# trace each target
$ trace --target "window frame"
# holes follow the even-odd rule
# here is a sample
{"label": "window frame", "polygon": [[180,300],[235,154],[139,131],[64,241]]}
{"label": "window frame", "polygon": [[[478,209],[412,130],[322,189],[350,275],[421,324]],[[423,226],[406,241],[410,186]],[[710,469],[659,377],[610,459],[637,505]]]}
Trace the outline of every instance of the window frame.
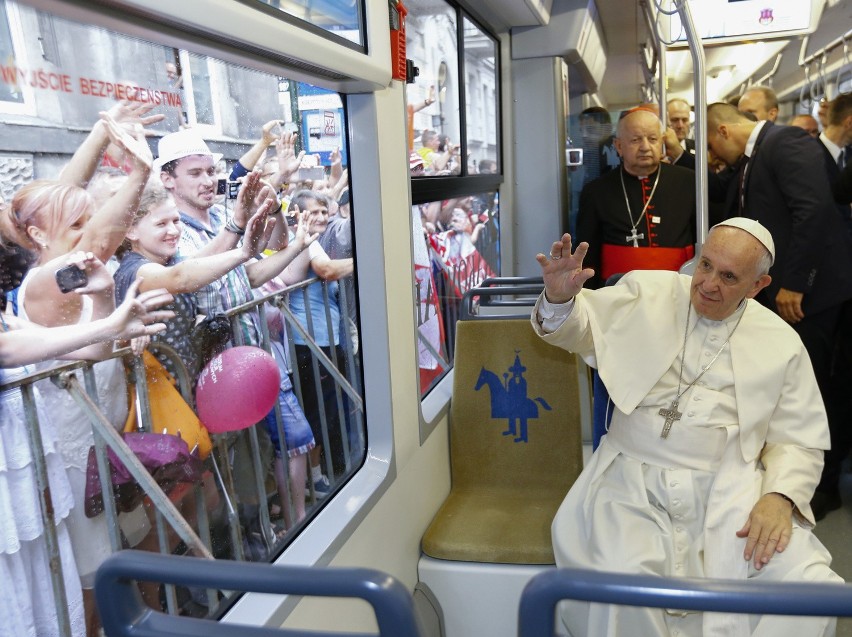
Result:
{"label": "window frame", "polygon": [[[7,25],[9,29],[11,40],[11,47],[15,60],[15,66],[32,71],[29,62],[26,49],[22,23],[17,2],[13,0],[4,0]],[[0,114],[18,115],[37,116],[36,103],[33,88],[24,80],[21,85],[23,98],[23,102],[13,102],[0,100]]]}
{"label": "window frame", "polygon": [[[483,192],[500,191],[504,181],[504,160],[502,126],[503,118],[503,97],[502,48],[499,38],[479,17],[453,0],[444,0],[456,13],[456,26],[458,50],[459,108],[460,152],[461,157],[467,157],[468,140],[467,105],[467,75],[465,59],[464,23],[467,19],[494,42],[495,60],[495,93],[497,100],[495,107],[496,144],[498,172],[493,174],[468,174],[468,161],[462,161],[460,174],[441,176],[410,176],[412,206],[449,198],[477,195]],[[449,368],[420,399],[420,445],[424,444],[446,413],[452,393],[453,367],[451,363]],[[416,324],[412,334],[416,344],[418,336]],[[414,266],[412,262],[412,280],[414,280]],[[455,327],[444,325],[446,331]]]}
{"label": "window frame", "polygon": [[[220,90],[219,65],[211,56],[192,54],[184,49],[179,49],[179,55],[182,71],[186,118],[188,125],[195,127],[205,136],[218,136],[222,135],[221,109],[218,100],[212,98]],[[193,55],[200,59],[206,66],[209,77],[209,83],[213,120],[212,124],[198,122],[192,74],[191,59]]]}
{"label": "window frame", "polygon": [[[28,0],[27,5],[56,16],[151,42],[232,63],[275,76],[286,73],[291,81],[304,81],[341,93],[345,113],[346,135],[351,147],[349,165],[360,164],[359,178],[351,180],[351,195],[358,207],[379,213],[355,216],[353,244],[357,266],[356,279],[370,280],[370,285],[358,290],[364,378],[376,379],[369,388],[364,388],[364,410],[370,439],[369,450],[360,467],[336,493],[324,501],[321,512],[309,522],[310,531],[298,534],[274,563],[312,566],[329,562],[350,534],[368,515],[396,478],[392,386],[388,364],[391,354],[387,336],[391,331],[388,284],[382,274],[385,270],[384,254],[366,242],[357,243],[357,236],[382,236],[383,229],[382,210],[386,194],[377,184],[383,159],[378,147],[382,138],[383,101],[374,91],[388,88],[391,66],[380,58],[354,61],[347,52],[346,67],[365,67],[337,82],[323,75],[310,75],[311,69],[334,72],[341,51],[328,58],[330,46],[315,48],[306,54],[312,69],[285,66],[280,52],[274,48],[259,54],[256,47],[243,49],[217,32],[198,33],[202,17],[209,17],[209,9],[201,11],[197,0],[180,3],[169,2],[175,11],[139,19],[133,8],[136,0],[117,0],[109,6],[99,3],[53,0]],[[221,621],[259,625],[279,625],[299,600],[291,597],[271,605],[268,596],[246,592],[224,614]],[[384,28],[377,39],[389,45],[387,13],[372,11],[371,26]],[[235,39],[250,39],[252,23],[241,24]],[[198,12],[196,20],[185,23],[189,3]],[[287,31],[278,26],[276,38],[287,41]],[[388,75],[384,86],[376,85],[373,78]],[[385,63],[379,75],[374,72],[376,65]],[[166,0],[150,0],[150,4],[163,5]],[[404,183],[402,172],[397,183]]]}

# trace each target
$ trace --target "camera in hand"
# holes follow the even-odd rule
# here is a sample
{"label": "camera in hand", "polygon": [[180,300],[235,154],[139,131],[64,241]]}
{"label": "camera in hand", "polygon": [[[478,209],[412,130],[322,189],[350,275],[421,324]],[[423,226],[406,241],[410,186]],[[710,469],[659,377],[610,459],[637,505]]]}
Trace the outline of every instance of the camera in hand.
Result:
{"label": "camera in hand", "polygon": [[239,181],[230,181],[224,178],[217,180],[217,186],[216,195],[223,195],[227,194],[227,199],[236,199],[241,185]]}
{"label": "camera in hand", "polygon": [[74,265],[69,265],[57,270],[55,274],[56,281],[59,288],[63,293],[67,293],[75,289],[88,285],[88,277],[85,271]]}

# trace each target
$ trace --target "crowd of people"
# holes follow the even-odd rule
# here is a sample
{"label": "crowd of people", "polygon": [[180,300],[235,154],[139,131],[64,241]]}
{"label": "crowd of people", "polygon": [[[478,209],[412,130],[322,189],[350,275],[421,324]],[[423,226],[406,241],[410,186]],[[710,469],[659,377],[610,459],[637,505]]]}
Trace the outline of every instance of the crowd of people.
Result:
{"label": "crowd of people", "polygon": [[[621,165],[608,172],[601,160],[591,167],[601,174],[583,185],[575,231],[553,243],[549,254],[537,255],[546,288],[532,313],[532,326],[544,340],[582,356],[600,375],[612,405],[612,421],[598,449],[566,497],[551,525],[556,565],[668,576],[757,579],[761,581],[842,582],[830,567],[831,557],[812,532],[813,525],[841,505],[839,486],[841,467],[852,449],[852,244],[848,154],[852,146],[852,93],[822,102],[816,118],[800,114],[784,125],[776,123],[780,104],[770,87],[754,86],[733,101],[710,104],[706,113],[708,149],[697,149],[688,139],[690,108],[681,98],[669,101],[665,123],[655,105],[642,104],[621,114],[613,140]],[[834,635],[835,618],[790,618],[692,613],[573,602],[562,605],[562,619],[572,635],[616,634],[627,624],[635,634]],[[711,231],[694,263],[692,276],[676,273],[690,257],[695,238],[695,152],[708,152]],[[596,143],[601,151],[610,141],[604,126]],[[585,117],[601,121],[595,109]]]}
{"label": "crowd of people", "polygon": [[[306,516],[306,505],[326,496],[362,454],[364,437],[353,405],[336,385],[332,367],[351,380],[357,341],[348,174],[336,149],[322,179],[301,180],[300,169],[319,166],[318,158],[296,151],[298,135],[282,130],[278,119],[263,124],[258,141],[229,170],[196,130],[186,127],[159,137],[155,158],[145,137],[160,119],[145,106],[119,102],[101,117],[56,180],[40,179],[21,187],[8,202],[0,202],[0,246],[3,312],[0,336],[3,457],[0,470],[0,506],[4,510],[0,562],[6,584],[0,635],[57,635],[59,626],[53,602],[49,562],[21,391],[4,386],[67,358],[94,361],[98,404],[105,418],[120,432],[128,419],[128,386],[123,358],[112,356],[117,347],[128,345],[137,356],[154,340],[171,347],[179,360],[152,350],[175,379],[188,372],[193,393],[196,378],[212,357],[233,345],[261,346],[266,330],[282,377],[277,408],[255,425],[260,463],[247,431],[224,434],[211,459],[232,474],[243,552],[248,559],[266,559],[277,541]],[[65,390],[44,379],[31,386],[37,406],[73,636],[97,636],[98,624],[92,592],[95,571],[112,550],[105,514],[88,517],[83,506],[89,451],[95,441],[88,417]],[[158,550],[149,503],[117,516],[123,545]],[[284,291],[275,302],[287,304],[298,325],[288,325],[284,309],[272,302],[231,316],[226,313],[259,297]],[[224,483],[211,480],[204,489],[214,526],[226,496]],[[217,556],[235,557],[238,548],[224,545]],[[156,590],[145,601],[158,608],[161,602]],[[260,528],[266,518],[273,520],[273,529]],[[290,342],[295,343],[296,360],[290,360]],[[272,495],[256,487],[268,481]]]}

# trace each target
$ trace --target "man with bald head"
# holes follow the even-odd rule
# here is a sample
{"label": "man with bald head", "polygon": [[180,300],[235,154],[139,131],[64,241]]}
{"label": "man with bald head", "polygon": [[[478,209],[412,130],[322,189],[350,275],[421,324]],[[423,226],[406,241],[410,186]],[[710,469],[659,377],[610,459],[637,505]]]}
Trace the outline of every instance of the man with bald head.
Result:
{"label": "man with bald head", "polygon": [[695,144],[694,140],[687,137],[690,130],[690,118],[691,108],[687,101],[682,98],[673,98],[667,101],[667,111],[668,125],[674,132],[681,147],[691,155],[695,155]]}
{"label": "man with bald head", "polygon": [[740,112],[751,114],[759,121],[768,121],[775,122],[778,115],[778,101],[777,96],[771,88],[764,86],[753,86],[744,92],[740,98],[737,106]]}
{"label": "man with bald head", "polygon": [[[841,218],[834,205],[820,145],[800,128],[752,121],[729,104],[717,103],[709,105],[707,116],[708,144],[713,154],[737,169],[729,183],[728,214],[756,219],[771,232],[778,253],[771,272],[772,282],[755,297],[790,324],[802,339],[810,357],[827,411],[833,442],[848,425],[844,418],[846,393],[832,389],[831,376],[833,354],[838,334],[842,306],[852,295],[852,249]],[[835,484],[819,486],[813,505],[817,520],[842,504]]]}
{"label": "man with bald head", "polygon": [[[551,528],[556,566],[667,576],[776,581],[842,582],[830,568],[831,557],[812,533],[813,519],[809,503],[822,469],[822,453],[829,441],[825,412],[807,353],[793,328],[753,299],[769,285],[775,249],[770,232],[757,221],[737,216],[711,228],[692,276],[662,271],[632,271],[612,286],[592,291],[582,289],[593,273],[583,261],[590,247],[581,242],[574,252],[570,234],[552,244],[548,255],[538,254],[545,288],[532,313],[532,327],[548,343],[576,353],[599,372],[613,402],[610,428],[557,512]],[[570,635],[677,635],[776,636],[833,635],[835,619],[686,613],[649,608],[568,602],[560,609]]]}
{"label": "man with bald head", "polygon": [[789,125],[798,127],[803,129],[813,138],[819,137],[820,131],[818,121],[811,114],[798,114],[790,119]]}
{"label": "man with bald head", "polygon": [[638,107],[628,112],[618,121],[615,144],[622,161],[621,166],[586,184],[581,192],[577,222],[577,237],[592,245],[586,261],[596,272],[588,287],[599,287],[613,274],[639,269],[677,269],[694,254],[695,230],[695,192],[694,173],[687,169],[661,162],[665,129],[657,114],[644,107]]}

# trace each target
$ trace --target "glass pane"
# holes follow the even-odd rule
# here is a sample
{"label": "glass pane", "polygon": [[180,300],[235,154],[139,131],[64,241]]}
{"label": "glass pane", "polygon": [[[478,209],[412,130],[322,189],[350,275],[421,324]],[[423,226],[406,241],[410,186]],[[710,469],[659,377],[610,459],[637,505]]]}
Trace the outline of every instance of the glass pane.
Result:
{"label": "glass pane", "polygon": [[426,394],[452,364],[454,345],[455,323],[458,318],[462,295],[468,290],[478,285],[486,278],[496,276],[500,271],[499,226],[499,194],[495,192],[485,192],[470,196],[430,202],[412,207],[412,222],[415,259],[414,270],[418,325],[417,335],[420,366],[421,396]]}
{"label": "glass pane", "polygon": [[210,65],[206,57],[190,54],[189,58],[191,77],[191,81],[195,118],[195,124],[214,125],[216,120],[213,111],[213,101],[210,70]]}
{"label": "glass pane", "polygon": [[21,86],[22,81],[17,76],[17,69],[16,56],[13,47],[11,30],[5,2],[0,2],[0,63],[2,71],[2,82],[0,82],[0,101],[19,103],[23,103],[24,98]]}
{"label": "glass pane", "polygon": [[497,109],[499,102],[496,62],[497,58],[497,43],[468,19],[464,17],[464,42],[467,145],[469,174],[489,174],[500,173],[498,162],[498,114]]}
{"label": "glass pane", "polygon": [[360,0],[256,0],[265,4],[280,10],[292,16],[319,27],[357,44],[363,45],[360,10],[361,6]]}
{"label": "glass pane", "polygon": [[[168,488],[168,496],[216,558],[272,561],[363,463],[367,444],[358,340],[357,288],[348,189],[347,120],[341,95],[182,49],[174,49],[112,31],[64,20],[20,3],[12,12],[23,31],[19,51],[10,50],[4,13],[0,13],[0,42],[4,67],[12,60],[26,76],[33,113],[0,114],[0,176],[4,215],[26,209],[28,217],[1,224],[8,236],[33,251],[38,265],[77,249],[94,251],[114,275],[120,299],[135,268],[158,263],[165,287],[174,286],[176,316],[148,350],[177,376],[187,367],[186,392],[201,408],[207,399],[196,388],[200,370],[214,370],[220,347],[232,358],[242,344],[274,351],[274,363],[267,358],[269,413],[245,413],[258,377],[217,414],[250,419],[245,428],[223,434],[213,452],[203,460],[203,478]],[[82,521],[61,549],[80,557],[81,577],[91,576],[109,551],[111,532],[103,513],[88,520],[82,513],[88,453],[93,440],[90,421],[63,390],[39,380],[40,426],[51,443],[51,487],[58,516],[77,506]],[[254,261],[235,264],[240,224],[237,200],[246,172],[259,168],[274,187],[277,232],[264,256],[280,265],[259,276]],[[96,380],[105,417],[118,431],[125,427],[131,402],[121,360],[96,364]],[[157,525],[151,505],[134,507],[119,519],[125,544],[144,550],[158,551]],[[26,309],[32,321],[71,324],[83,315],[31,302],[49,288],[50,280],[12,291],[10,311]],[[153,607],[172,599],[180,612],[214,616],[220,601],[201,591],[161,591],[149,585],[143,594]],[[189,263],[218,236],[225,251],[189,268],[198,279],[188,285],[162,272]],[[326,281],[312,267],[327,259],[344,277]],[[27,240],[34,226],[53,238],[43,246]],[[68,577],[69,600],[79,600],[80,578]],[[0,426],[21,428],[26,420],[11,422],[4,402]],[[119,125],[110,128],[98,119],[101,112],[110,112]],[[171,533],[167,551],[188,552]],[[207,516],[196,506],[194,486],[200,486]],[[230,357],[218,370],[220,379],[236,368]],[[117,129],[139,134],[137,140],[114,139]],[[305,249],[304,234],[319,234],[318,240]],[[165,358],[163,343],[177,351],[175,359]],[[50,573],[34,566],[42,582],[50,582]],[[4,75],[3,97],[15,97]],[[147,152],[166,163],[151,168]],[[0,394],[11,375],[1,370]],[[10,141],[29,140],[26,153]],[[257,301],[264,309],[237,310]],[[123,238],[114,228],[133,228]],[[262,300],[273,293],[277,304]],[[141,203],[137,194],[147,182]]]}
{"label": "glass pane", "polygon": [[406,85],[409,115],[408,122],[410,153],[410,168],[413,176],[436,176],[460,174],[462,159],[459,152],[460,124],[459,68],[456,11],[443,1],[413,0],[407,4],[408,14],[406,21],[406,56],[413,61],[418,73],[415,83]]}

